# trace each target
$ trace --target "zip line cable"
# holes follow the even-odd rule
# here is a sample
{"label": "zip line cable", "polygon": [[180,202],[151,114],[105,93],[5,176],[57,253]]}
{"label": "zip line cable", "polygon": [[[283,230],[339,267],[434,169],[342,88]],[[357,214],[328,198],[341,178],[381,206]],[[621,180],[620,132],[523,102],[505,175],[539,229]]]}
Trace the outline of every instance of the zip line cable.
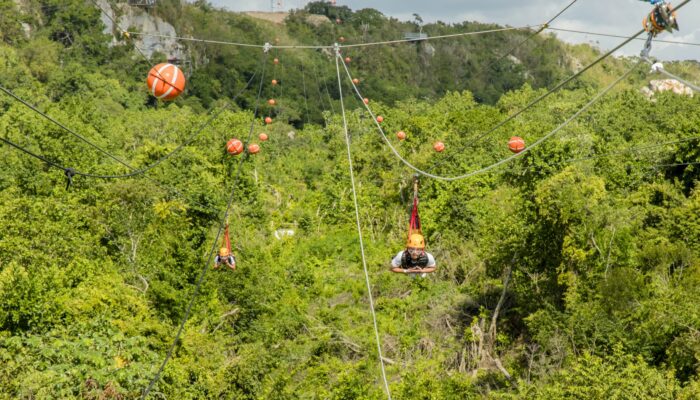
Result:
{"label": "zip line cable", "polygon": [[[623,149],[584,157],[572,158],[558,162],[550,163],[540,166],[523,167],[522,170],[528,171],[533,170],[539,170],[548,167],[555,167],[560,165],[571,164],[580,162],[600,159],[622,154],[634,152],[638,152],[641,154],[647,153],[643,150],[661,150],[662,146],[684,143],[684,142],[700,140],[700,136],[696,136],[649,145],[637,146],[630,147]],[[402,178],[389,178],[381,179],[382,182],[404,182],[406,178],[400,177]],[[663,166],[667,165],[671,166],[682,165],[686,165],[687,163],[682,164],[665,164],[641,166],[639,167],[650,168],[657,166]],[[507,170],[502,170],[497,173],[503,173],[508,172]],[[380,181],[375,180],[372,182],[379,184]]]}
{"label": "zip line cable", "polygon": [[[276,49],[322,49],[334,48],[336,52],[335,60],[341,109],[342,114],[356,218],[364,271],[382,375],[388,398],[391,399],[382,353],[381,344],[366,260],[361,227],[348,128],[344,103],[339,63],[342,62],[352,86],[361,101],[362,97],[352,80],[349,70],[339,54],[338,49],[428,40],[518,29],[523,28],[506,28],[500,29],[439,36],[418,40],[402,40],[339,46],[271,46]],[[203,126],[189,139],[167,155],[141,170],[137,170],[23,100],[0,85],[2,91],[105,155],[134,171],[123,175],[100,175],[84,173],[67,168],[42,156],[35,154],[4,138],[0,138],[1,141],[44,162],[49,165],[77,175],[102,178],[124,178],[141,174],[161,163],[188,144],[221,114],[228,105],[213,113]],[[640,65],[641,60],[629,70],[592,99],[567,120],[552,131],[539,139],[520,153],[510,156],[482,169],[456,177],[441,177],[420,170],[401,157],[386,136],[369,107],[364,105],[373,118],[383,137],[397,157],[405,164],[416,171],[426,176],[441,180],[452,181],[483,173],[522,155],[559,131],[585,111],[621,81],[627,77]],[[225,222],[233,203],[237,183],[242,168],[242,164],[249,155],[247,150],[239,161],[228,202],[215,239],[206,262],[198,277],[195,288],[174,340],[164,360],[153,379],[143,393],[142,399],[146,398],[160,377],[176,346],[187,322],[214,253]],[[476,139],[477,141],[499,128],[568,83],[641,34],[642,30],[580,71],[558,85],[549,92],[538,98],[482,136]],[[249,143],[253,134],[265,76],[265,66],[263,62],[259,89],[256,101],[256,105],[247,141]],[[170,37],[176,39],[262,48],[263,46],[226,42],[222,42]],[[659,71],[684,83],[695,90],[700,90],[695,86],[687,83],[664,70]],[[249,87],[256,75],[254,73],[244,88],[234,99]],[[324,80],[325,89],[332,109],[330,92]],[[552,20],[560,15],[578,0],[574,0]],[[534,35],[549,27],[546,22]],[[676,10],[691,1],[687,0],[677,6]],[[668,166],[697,164],[685,163],[683,164],[668,164]],[[141,34],[145,36],[169,36]],[[535,35],[531,36],[519,45],[523,44]],[[147,60],[144,53],[135,47]],[[648,58],[644,58],[646,62],[651,62]],[[127,32],[134,35],[139,34]]]}
{"label": "zip line cable", "polygon": [[[113,24],[113,29],[119,29],[123,37],[129,40],[131,39],[131,34],[125,30],[121,30],[116,20],[95,0],[91,0],[94,5],[100,10],[102,14],[108,18]],[[152,62],[148,56],[137,46],[133,42],[132,44],[133,46],[145,61],[151,66]],[[160,71],[156,70],[155,73],[162,81],[172,87],[168,82],[169,80],[162,75]]]}
{"label": "zip line cable", "polygon": [[1,85],[0,86],[0,90],[17,101],[48,120],[59,127],[95,149],[99,152],[115,161],[132,169],[134,169],[120,159],[100,147],[55,119],[48,115],[18,96],[8,89]]}
{"label": "zip line cable", "polygon": [[349,167],[349,172],[351,183],[355,212],[355,216],[359,239],[362,261],[367,289],[377,348],[383,381],[388,400],[391,400],[391,394],[387,379],[382,352],[380,339],[371,286],[364,248],[357,196],[352,160],[349,134],[343,98],[342,86],[339,63],[340,54],[337,47],[335,60],[338,83],[339,96],[342,115]]}
{"label": "zip line cable", "polygon": [[333,102],[328,85],[326,79],[323,79],[322,81],[325,89],[325,93],[326,93],[331,110],[335,115],[335,109],[333,105]]}
{"label": "zip line cable", "polygon": [[581,75],[588,70],[602,61],[613,53],[633,40],[637,36],[645,32],[643,29],[632,36],[628,38],[620,44],[611,50],[607,52],[579,71],[562,81],[553,88],[531,101],[525,106],[498,123],[490,129],[470,141],[454,152],[449,156],[440,161],[433,164],[428,170],[434,170],[439,166],[452,159],[455,155],[460,153],[472,146],[519,116],[560,89],[567,84]]}
{"label": "zip line cable", "polygon": [[[30,156],[40,160],[51,167],[57,168],[63,170],[68,180],[66,188],[68,188],[73,184],[72,178],[76,175],[80,175],[84,176],[89,175],[76,170],[72,168],[66,167],[57,162],[52,161],[43,156],[36,154],[25,148],[5,138],[0,137],[0,141],[1,141]],[[184,194],[183,194],[175,188],[171,186],[167,186],[154,179],[150,178],[152,183],[165,190],[174,192],[181,197],[185,198]],[[204,208],[208,207],[192,200],[192,203],[200,206]]]}
{"label": "zip line cable", "polygon": [[[338,45],[275,45],[265,44],[261,45],[257,44],[245,43],[217,40],[203,39],[170,35],[154,34],[139,32],[125,31],[121,31],[125,37],[135,36],[165,38],[173,40],[186,41],[210,44],[216,44],[267,49],[335,49]],[[509,27],[451,34],[433,36],[421,39],[401,39],[367,43],[344,45],[338,46],[341,48],[364,47],[371,46],[413,42],[468,36],[514,30],[529,29],[535,27],[542,27],[546,24],[540,24],[538,25],[528,25],[520,27]],[[96,0],[91,0],[102,13],[113,22],[114,26],[118,27],[117,22],[98,4]]]}
{"label": "zip line cable", "polygon": [[659,72],[669,77],[678,81],[687,86],[693,90],[697,92],[700,92],[700,87],[669,72],[663,68],[659,68],[658,71]]}
{"label": "zip line cable", "polygon": [[665,164],[659,164],[650,166],[647,168],[667,167],[687,166],[698,165],[700,165],[700,162],[683,162],[685,163]]}
{"label": "zip line cable", "polygon": [[545,26],[549,26],[552,22],[560,16],[572,6],[576,3],[577,0],[573,0],[572,2],[568,4],[565,8],[560,11],[553,17],[544,24]]}
{"label": "zip line cable", "polygon": [[[95,0],[91,0],[94,5],[99,9],[101,13],[105,16],[111,21],[113,25],[113,29],[119,29],[123,37],[130,41],[131,37],[131,34],[125,30],[121,30],[116,20]],[[150,59],[139,47],[132,43],[133,46],[141,56],[147,63],[148,65],[152,65],[152,61]],[[172,87],[174,87],[169,83],[169,80],[163,76],[159,70],[155,70],[155,74],[165,83]]]}
{"label": "zip line cable", "polygon": [[134,36],[151,37],[162,38],[181,41],[185,41],[209,44],[213,44],[228,45],[240,47],[281,49],[332,49],[334,46],[324,45],[272,45],[268,46],[264,45],[245,43],[218,40],[202,39],[169,35],[155,34],[146,33],[140,32],[126,31],[124,32]]}
{"label": "zip line cable", "polygon": [[[585,67],[560,83],[550,90],[537,98],[515,113],[503,120],[487,131],[468,143],[459,150],[454,152],[443,160],[432,165],[428,170],[433,170],[444,163],[474,144],[495,131],[547,97],[557,91],[569,82],[576,78],[633,40],[646,31],[642,29],[628,38],[621,43],[601,56]],[[677,11],[692,0],[685,0],[673,9]]]}
{"label": "zip line cable", "polygon": [[57,168],[63,170],[67,174],[71,173],[72,174],[76,174],[76,171],[72,170],[71,168],[65,167],[58,162],[52,161],[43,156],[36,154],[25,148],[13,142],[8,139],[0,137],[0,141],[1,141],[27,154],[32,157],[36,158],[42,161],[52,167]]}
{"label": "zip line cable", "polygon": [[[72,178],[75,176],[81,176],[102,179],[117,179],[137,176],[135,173],[123,175],[102,175],[91,173],[83,172],[70,167],[66,167],[57,162],[50,161],[44,156],[38,155],[15,143],[5,138],[0,138],[1,141],[27,154],[44,162],[50,166],[63,170],[68,180],[67,185],[67,189],[73,182]],[[205,209],[210,207],[194,200],[188,199],[186,195],[172,185],[166,185],[153,178],[144,175],[145,178],[163,190],[174,193],[178,196],[188,201]],[[152,164],[140,170],[143,173],[149,170],[175,153],[185,146],[193,141],[216,116],[212,114],[212,117],[192,136],[177,148]],[[244,92],[248,87],[257,73],[255,72],[244,88],[231,99],[234,100]],[[230,107],[230,102],[217,113],[223,112],[223,108]],[[21,104],[28,105],[23,100]]]}
{"label": "zip line cable", "polygon": [[[544,95],[534,101],[507,119],[498,124],[488,132],[478,137],[466,146],[467,147],[478,141],[485,136],[491,133],[529,108],[570,81],[590,68],[598,62],[627,43],[631,39],[629,39],[597,60],[568,79],[564,81]],[[542,28],[549,26],[547,25],[559,16],[574,4],[578,0],[573,0],[573,1],[546,23],[542,25]],[[480,33],[498,31],[500,30],[491,30],[489,31],[485,31],[471,32],[460,34],[447,35],[432,37],[435,38],[441,38]],[[94,0],[91,1],[99,8],[104,15],[108,18],[117,26],[118,26],[115,20]],[[134,171],[132,174],[107,176],[105,175],[98,176],[93,174],[92,177],[125,177],[137,174],[140,171]],[[332,110],[333,108],[330,92],[325,81],[324,84],[331,108]],[[430,168],[433,169],[450,159],[451,155]],[[273,48],[283,48],[283,46],[271,46],[267,44],[261,47]],[[376,42],[374,43],[366,43],[361,45],[371,45],[385,43],[390,43],[388,42]],[[680,8],[691,0],[687,0],[680,4],[676,9]],[[340,46],[336,44],[336,47],[358,47],[359,45]],[[137,48],[143,57],[148,61],[148,58]],[[634,38],[642,33],[641,30]],[[159,160],[154,164],[157,164],[163,160]],[[249,82],[250,83],[254,77],[254,75]],[[695,88],[692,84],[688,85]],[[512,30],[516,28],[508,28]],[[166,155],[166,158],[171,155]],[[146,167],[149,169],[153,167]]]}
{"label": "zip line cable", "polygon": [[566,7],[560,11],[553,17],[543,24],[541,25],[539,29],[529,35],[523,40],[512,48],[507,52],[494,61],[488,66],[492,67],[498,63],[504,58],[536,36],[546,29],[552,22],[570,8],[570,7],[579,0],[572,0]]}
{"label": "zip line cable", "polygon": [[[459,33],[442,35],[432,36],[420,39],[402,39],[367,43],[363,43],[344,45],[337,45],[339,49],[348,48],[362,47],[403,43],[410,43],[450,38],[468,36],[492,33],[525,29],[542,26],[542,24],[536,25],[528,25],[520,27],[508,27],[493,29]],[[330,47],[335,49],[335,45]]]}
{"label": "zip line cable", "polygon": [[[480,174],[488,171],[498,166],[506,163],[525,154],[545,140],[553,135],[566,126],[596,102],[604,95],[608,93],[611,89],[628,76],[641,64],[642,60],[640,60],[623,75],[602,91],[595,96],[586,104],[573,115],[553,130],[542,137],[522,151],[499,161],[486,167],[462,175],[454,176],[444,176],[436,175],[424,170],[422,170],[410,163],[401,156],[388,138],[368,105],[364,105],[366,109],[371,116],[381,135],[392,151],[406,166],[418,173],[431,178],[444,181],[456,181]],[[362,96],[356,86],[352,81],[351,75],[345,63],[342,63],[345,69],[347,76],[360,100]]]}
{"label": "zip line cable", "polygon": [[547,165],[552,166],[565,163],[571,163],[591,160],[610,157],[616,155],[639,151],[642,150],[652,150],[659,149],[664,146],[683,143],[691,141],[695,141],[700,140],[700,136],[695,137],[691,137],[649,145],[631,147],[626,149],[595,155],[565,160],[561,162]]}
{"label": "zip line cable", "polygon": [[[90,176],[90,175],[62,165],[58,162],[52,161],[43,156],[36,154],[29,150],[5,138],[0,137],[0,141],[1,141],[20,151],[45,163],[51,167],[57,168],[63,170],[68,181],[66,188],[69,188],[73,183],[72,178],[77,175],[86,176]],[[169,192],[173,192],[180,197],[189,201],[194,204],[206,209],[210,207],[197,202],[187,199],[185,195],[177,189],[172,186],[166,185],[152,178],[147,178],[157,186]]]}
{"label": "zip line cable", "polygon": [[652,72],[659,72],[665,75],[670,78],[678,81],[687,86],[696,92],[700,92],[700,87],[681,78],[665,70],[662,64],[658,63],[654,63],[651,59],[647,57],[643,57],[644,61],[645,61],[652,65]]}
{"label": "zip line cable", "polygon": [[[653,150],[661,150],[661,147],[664,146],[683,143],[691,141],[696,141],[700,140],[700,136],[695,137],[691,137],[649,145],[631,147],[615,151],[608,152],[600,154],[576,158],[572,158],[558,162],[546,164],[542,166],[538,166],[524,167],[523,170],[530,170],[541,169],[547,167],[554,167],[562,165],[577,163],[587,161],[596,160],[622,154],[637,152],[642,153],[647,153],[643,150],[655,151]],[[648,168],[653,166],[647,166]]]}
{"label": "zip line cable", "polygon": [[324,99],[320,84],[320,81],[318,71],[316,66],[312,63],[315,79],[316,77],[316,86],[319,97],[319,104],[321,108],[325,108],[327,109],[326,110],[330,109],[332,107],[332,103],[326,108],[325,104],[326,100]]}
{"label": "zip line cable", "polygon": [[[544,30],[558,31],[593,35],[597,36],[617,38],[626,38],[626,36],[569,29],[549,26],[553,21],[574,4],[578,0],[574,0],[557,14],[545,23],[537,25],[529,25],[518,27],[508,27],[504,28],[435,36],[422,39],[402,39],[367,43],[363,43],[343,45],[339,45],[340,48],[346,48],[392,44],[408,42],[415,42],[456,37],[500,32],[514,30],[519,30],[537,28],[537,30],[494,62],[491,64],[495,64],[503,58]],[[202,43],[227,45],[258,48],[265,48],[265,45],[252,44],[218,40],[202,39],[197,38],[166,35],[127,31],[122,31],[122,34],[127,34],[131,36],[151,37]],[[334,49],[332,45],[273,45],[269,48],[280,49]],[[656,42],[674,44],[700,46],[700,43],[662,40],[655,40]],[[113,18],[107,13],[100,6],[96,4],[99,9],[117,26]],[[636,40],[645,40],[638,37]]]}
{"label": "zip line cable", "polygon": [[305,78],[305,71],[303,57],[301,57],[300,60],[301,64],[302,82],[303,86],[304,100],[306,116],[306,122],[308,125],[310,116],[309,115],[308,101],[307,88]]}
{"label": "zip line cable", "polygon": [[325,112],[328,112],[334,116],[335,112],[332,102],[329,102],[326,106],[326,100],[330,100],[330,98],[326,98],[323,94],[321,88],[319,75],[315,65],[316,64],[311,63],[314,67],[316,82],[317,91],[319,95],[319,104],[321,112],[321,117],[323,121],[323,127],[328,127],[328,122],[325,117]]}
{"label": "zip line cable", "polygon": [[[122,31],[131,36],[135,36],[164,38],[174,40],[196,42],[201,43],[227,45],[243,47],[280,49],[335,49],[335,45],[272,45],[268,46],[264,45],[217,40],[201,39],[196,38],[167,35],[143,33],[142,32]],[[339,45],[340,48],[347,48],[372,46],[392,44],[424,41],[475,35],[525,29],[544,26],[540,24],[538,25],[528,25],[520,27],[509,27],[476,31],[434,36],[422,39],[401,39],[367,43],[363,43],[343,45]]]}
{"label": "zip line cable", "polygon": [[[289,107],[284,100],[285,93],[291,93],[292,85],[289,85],[289,90],[288,87],[287,82],[291,82],[289,79],[290,75],[288,67],[286,63],[287,58],[281,60],[279,64],[273,65],[274,70],[282,84],[277,86],[275,95],[276,103],[274,108],[275,112],[275,118],[280,115],[284,115],[285,109]],[[280,58],[280,51],[275,48],[275,56]],[[288,58],[291,62],[291,54]],[[294,96],[290,95],[290,99]]]}
{"label": "zip line cable", "polygon": [[[188,138],[181,144],[173,150],[149,165],[140,169],[134,167],[100,147],[40,110],[0,84],[0,90],[30,109],[45,118],[65,131],[76,137],[110,158],[132,170],[130,173],[114,175],[103,175],[78,171],[74,171],[74,175],[78,175],[87,177],[105,179],[117,179],[131,177],[142,174],[148,171],[166,160],[196,139],[221,113],[230,107],[231,103],[228,103],[211,114],[209,118]],[[255,72],[245,85],[232,99],[234,102],[250,85],[258,72]]]}
{"label": "zip line cable", "polygon": [[[223,108],[216,112],[184,143],[149,166],[139,170],[127,164],[123,161],[107,152],[51,117],[7,89],[0,85],[0,91],[4,92],[27,107],[36,112],[69,133],[102,152],[111,158],[131,169],[135,173],[120,175],[103,175],[84,172],[50,162],[45,158],[32,153],[5,139],[4,142],[55,167],[62,169],[67,177],[67,189],[73,183],[72,179],[75,175],[101,179],[116,179],[136,176],[140,173],[144,173],[157,165],[177,152],[192,141],[228,107],[232,104],[228,102]],[[182,198],[187,199],[183,192],[171,185],[166,185],[153,178],[144,175],[145,179],[164,190],[175,194]],[[246,84],[232,99],[234,102],[250,85],[257,73],[256,71]],[[196,201],[189,199],[190,202],[203,208],[209,208],[209,206],[204,205]],[[98,8],[111,20],[111,18],[98,4]],[[150,63],[147,57],[137,48],[142,57]]]}
{"label": "zip line cable", "polygon": [[323,82],[320,78],[321,74],[319,73],[319,69],[316,65],[312,63],[312,64],[314,68],[314,72],[316,79],[317,87],[319,95],[320,96],[322,101],[324,101],[321,87],[321,83],[322,81],[325,87],[325,92],[327,96],[329,107],[333,114],[335,114],[335,111],[327,84],[326,83],[324,79]]}
{"label": "zip line cable", "polygon": [[[99,9],[101,13],[111,21],[113,25],[113,29],[119,29],[122,36],[128,39],[130,38],[131,33],[120,29],[117,21],[95,0],[90,1]],[[145,54],[141,49],[134,45],[134,47],[147,62],[151,65],[151,60]],[[169,80],[163,78],[160,74],[160,72],[156,72],[163,81],[166,82]]]}
{"label": "zip line cable", "polygon": [[271,75],[272,79],[277,81],[277,85],[272,85],[270,93],[270,99],[275,100],[276,104],[269,104],[264,107],[268,108],[269,106],[269,111],[266,111],[267,116],[271,118],[277,113],[278,109],[279,102],[281,95],[281,90],[280,86],[286,85],[285,80],[281,79],[281,75],[279,66],[274,60],[278,60],[279,62],[278,55],[279,51],[274,49],[273,62],[271,70]]}
{"label": "zip line cable", "polygon": [[[613,34],[601,33],[569,29],[560,28],[552,27],[547,27],[546,30],[567,32],[583,34],[605,37],[618,38],[626,38],[625,36]],[[681,45],[700,46],[700,43],[687,42],[683,41],[675,41],[655,39],[654,38],[654,42],[672,44]],[[645,41],[647,39],[639,38],[635,38],[635,40]]]}
{"label": "zip line cable", "polygon": [[[211,263],[221,234],[231,209],[234,198],[236,188],[243,162],[249,155],[247,147],[243,147],[246,148],[244,155],[239,160],[231,191],[223,217],[220,222],[218,231],[215,239],[212,244],[207,260],[199,274],[195,287],[194,292],[189,302],[184,316],[180,324],[175,337],[163,361],[155,375],[141,396],[141,400],[145,400],[155,384],[159,380],[164,369],[171,357],[191,312],[194,302],[198,296],[202,283]],[[265,53],[258,92],[255,104],[255,108],[246,144],[249,143],[253,135],[256,120],[258,113],[265,75],[265,62],[267,58]]]}
{"label": "zip line cable", "polygon": [[[10,91],[0,85],[0,91],[4,92],[18,101],[47,119],[61,128],[65,130],[82,141],[97,149],[102,153],[124,165],[132,169],[135,169],[124,162],[101,148],[54,119],[46,114],[42,112],[32,105],[20,98]],[[61,166],[55,163],[52,165],[63,169],[68,179],[68,187],[72,182],[72,177],[76,175],[99,178],[101,175],[94,174],[78,171],[72,168]],[[146,176],[144,177],[161,188],[168,191],[173,191],[184,197],[184,195],[172,186],[166,186],[153,178]],[[30,152],[22,150],[25,152],[45,162],[47,162],[45,158],[38,156]],[[13,147],[18,148],[18,145],[12,144]],[[6,143],[10,144],[9,140],[5,140]]]}

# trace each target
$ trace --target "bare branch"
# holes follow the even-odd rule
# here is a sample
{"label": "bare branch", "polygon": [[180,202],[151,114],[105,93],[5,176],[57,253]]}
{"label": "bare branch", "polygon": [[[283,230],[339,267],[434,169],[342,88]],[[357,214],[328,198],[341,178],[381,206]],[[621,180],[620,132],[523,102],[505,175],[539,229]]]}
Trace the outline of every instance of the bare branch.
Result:
{"label": "bare branch", "polygon": [[382,356],[382,360],[386,363],[393,365],[397,363],[393,360],[386,357]]}
{"label": "bare branch", "polygon": [[149,284],[147,280],[142,275],[138,274],[137,273],[137,277],[143,282],[144,286],[142,293],[145,295],[147,291],[149,288]]}
{"label": "bare branch", "polygon": [[517,255],[515,255],[510,265],[506,268],[502,292],[492,317],[491,324],[489,330],[489,335],[494,342],[495,342],[497,322],[498,317],[506,296],[507,291],[509,282],[512,274],[512,266],[515,262]]}
{"label": "bare branch", "polygon": [[616,231],[616,227],[613,227],[611,238],[608,247],[608,252],[606,261],[605,276],[607,276],[608,271],[610,263],[610,259],[611,251],[612,246]]}
{"label": "bare branch", "polygon": [[225,319],[230,316],[235,315],[239,313],[239,308],[234,308],[236,309],[231,310],[220,316],[221,322],[212,330],[212,334],[216,332],[225,323]]}

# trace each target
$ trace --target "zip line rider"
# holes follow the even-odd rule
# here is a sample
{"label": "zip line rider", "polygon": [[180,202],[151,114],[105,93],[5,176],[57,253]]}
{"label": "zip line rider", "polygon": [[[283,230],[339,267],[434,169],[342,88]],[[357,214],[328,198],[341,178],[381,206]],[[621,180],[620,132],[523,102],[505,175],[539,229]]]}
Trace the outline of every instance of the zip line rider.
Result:
{"label": "zip line rider", "polygon": [[413,233],[409,238],[406,249],[398,253],[391,261],[391,272],[410,274],[414,276],[420,273],[423,278],[428,273],[433,273],[436,269],[436,261],[432,254],[425,252],[425,243],[423,235],[419,233]]}
{"label": "zip line rider", "polygon": [[229,234],[229,225],[227,220],[223,239],[222,246],[219,251],[214,261],[214,269],[218,269],[223,264],[229,267],[230,269],[235,271],[236,267],[236,263],[235,258],[231,253],[231,248]]}
{"label": "zip line rider", "polygon": [[217,269],[221,267],[221,263],[227,266],[232,270],[236,270],[236,265],[235,258],[226,247],[222,247],[217,255],[215,259],[214,269]]}
{"label": "zip line rider", "polygon": [[428,273],[433,273],[436,269],[436,264],[434,256],[432,254],[425,252],[425,241],[421,231],[421,225],[418,210],[418,177],[414,175],[414,194],[413,203],[409,225],[409,231],[406,249],[400,252],[392,259],[391,266],[391,271],[397,273],[403,273],[410,274],[414,277],[419,274],[423,277]]}

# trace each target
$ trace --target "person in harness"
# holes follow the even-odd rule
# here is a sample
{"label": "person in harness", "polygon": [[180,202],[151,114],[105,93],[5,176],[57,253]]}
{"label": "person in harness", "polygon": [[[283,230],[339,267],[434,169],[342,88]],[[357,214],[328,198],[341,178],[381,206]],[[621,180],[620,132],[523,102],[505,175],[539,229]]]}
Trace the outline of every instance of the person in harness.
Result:
{"label": "person in harness", "polygon": [[219,251],[218,255],[216,256],[215,261],[214,269],[220,268],[222,264],[226,265],[232,270],[236,270],[236,265],[235,258],[226,247],[222,247]]}
{"label": "person in harness", "polygon": [[419,233],[412,233],[409,237],[405,250],[399,252],[391,261],[391,271],[397,273],[411,274],[413,276],[420,275],[424,278],[427,273],[433,273],[436,269],[436,261],[432,254],[425,252],[425,242],[423,236]]}

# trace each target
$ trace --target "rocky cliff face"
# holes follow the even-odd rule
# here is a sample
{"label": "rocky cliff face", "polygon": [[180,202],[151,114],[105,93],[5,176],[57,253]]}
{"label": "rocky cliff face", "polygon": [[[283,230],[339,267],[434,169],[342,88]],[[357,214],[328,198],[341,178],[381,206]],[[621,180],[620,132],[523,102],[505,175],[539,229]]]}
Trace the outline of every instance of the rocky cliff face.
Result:
{"label": "rocky cliff face", "polygon": [[[110,14],[109,17],[101,13],[102,22],[106,25],[104,33],[114,35],[113,43],[116,44],[119,40],[123,40],[120,33],[124,31],[135,31],[155,36],[148,36],[134,35],[133,39],[136,46],[140,49],[150,58],[153,53],[157,52],[165,54],[168,59],[185,59],[185,49],[176,40],[169,38],[177,35],[174,27],[160,18],[149,14],[142,8],[130,6],[125,3],[118,4],[113,8],[107,0],[98,0],[100,7]],[[116,28],[112,20],[118,21]]]}
{"label": "rocky cliff face", "polygon": [[688,87],[682,83],[674,79],[664,79],[662,80],[651,80],[648,86],[642,88],[641,90],[644,95],[650,98],[656,93],[668,91],[671,91],[676,94],[681,95],[685,95],[691,97],[694,95],[692,89]]}

